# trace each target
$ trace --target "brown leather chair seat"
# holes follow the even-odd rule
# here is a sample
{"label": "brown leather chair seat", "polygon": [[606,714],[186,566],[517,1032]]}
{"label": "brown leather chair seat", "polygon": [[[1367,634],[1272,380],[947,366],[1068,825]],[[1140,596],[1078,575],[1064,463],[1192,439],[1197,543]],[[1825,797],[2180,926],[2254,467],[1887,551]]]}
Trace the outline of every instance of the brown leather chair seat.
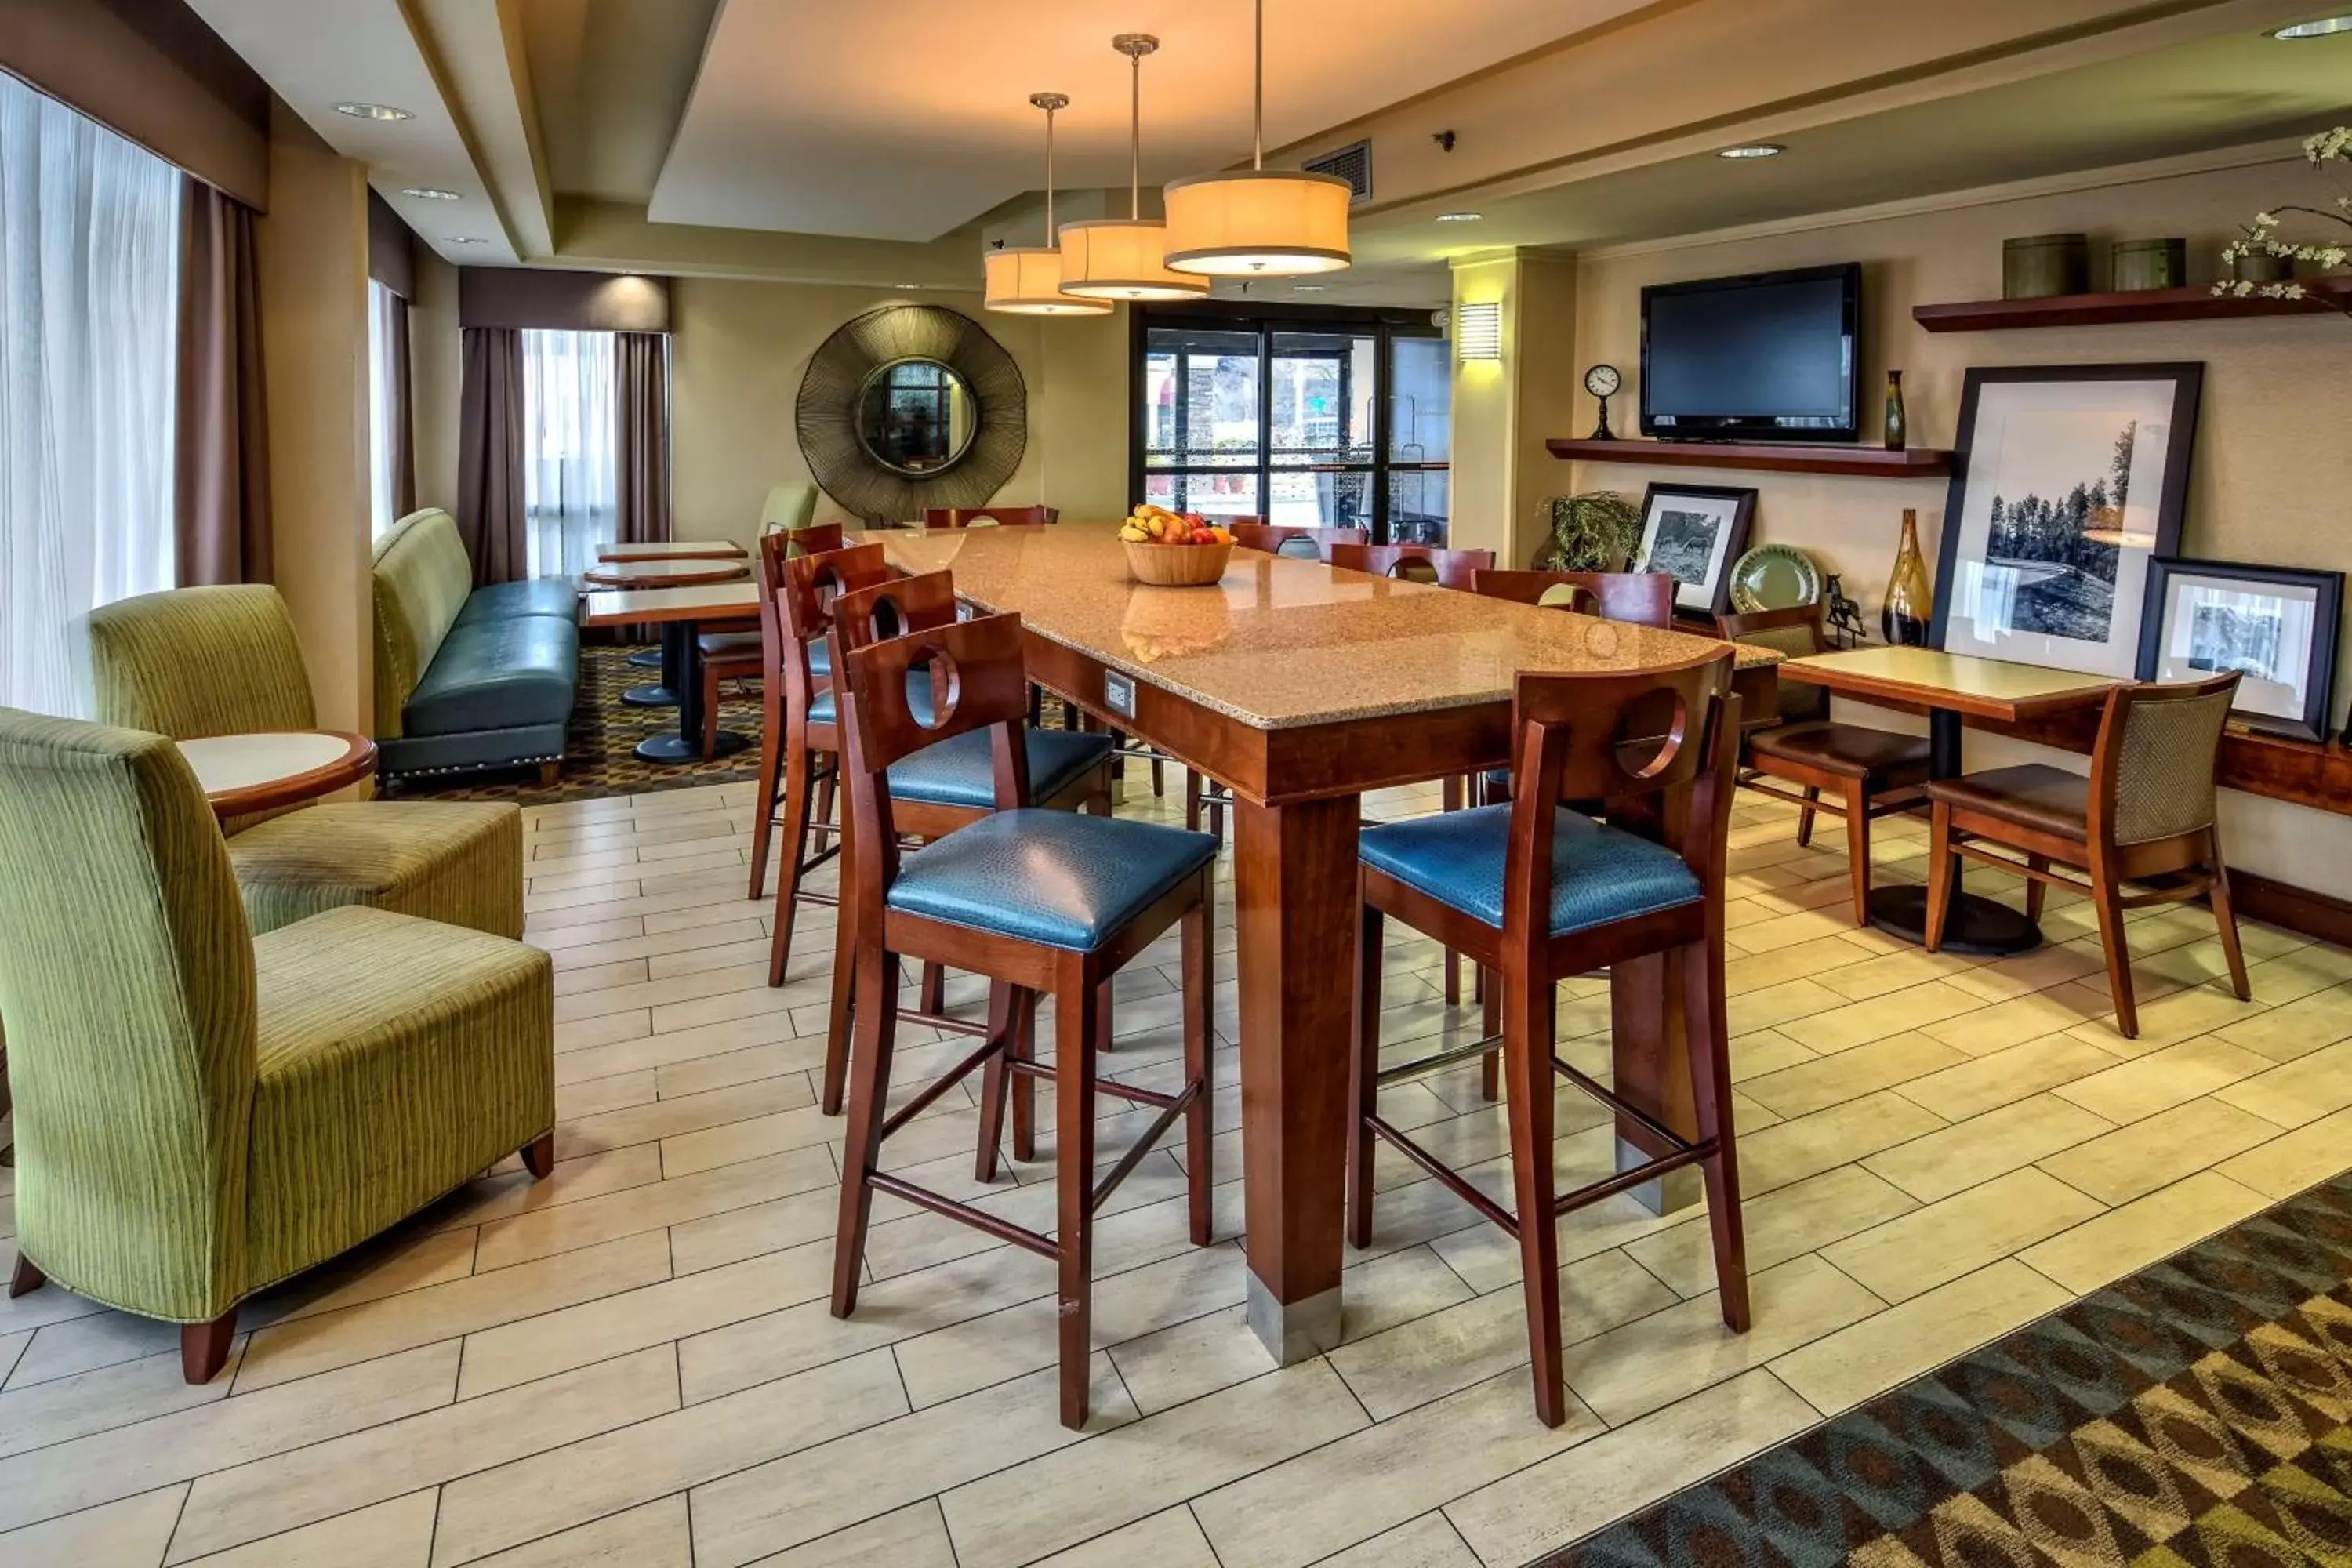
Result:
{"label": "brown leather chair seat", "polygon": [[2038,763],[1976,773],[1927,784],[1929,799],[1948,804],[1956,809],[1993,816],[2037,831],[2079,840],[2087,838],[2087,781],[2082,776]]}
{"label": "brown leather chair seat", "polygon": [[1792,724],[1755,733],[1749,743],[1754,752],[1829,772],[1867,780],[1874,792],[1924,783],[1929,769],[1929,742],[1924,738],[1836,721]]}
{"label": "brown leather chair seat", "polygon": [[698,637],[698,649],[705,659],[731,659],[758,657],[761,647],[761,635],[756,631],[741,632],[705,633]]}

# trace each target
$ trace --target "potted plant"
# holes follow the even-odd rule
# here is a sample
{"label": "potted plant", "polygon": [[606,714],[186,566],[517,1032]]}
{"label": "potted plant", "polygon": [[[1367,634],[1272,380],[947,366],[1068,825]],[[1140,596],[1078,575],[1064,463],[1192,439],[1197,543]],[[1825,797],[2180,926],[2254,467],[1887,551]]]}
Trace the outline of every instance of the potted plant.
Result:
{"label": "potted plant", "polygon": [[[2352,253],[2352,194],[2343,194],[2328,208],[2293,204],[2260,213],[2222,252],[2223,264],[2237,268],[2246,259],[2283,264],[2287,276],[2275,281],[2242,277],[2215,283],[2213,292],[2218,295],[2297,300],[2313,297],[2304,284],[2291,279],[2293,264],[2303,261],[2330,270],[2343,267]],[[2337,127],[2305,140],[2303,150],[2313,167],[2329,173],[2328,165],[2352,162],[2352,127]],[[2339,225],[2346,232],[2312,244],[2279,238],[2284,214],[2295,214]],[[2333,308],[2352,314],[2352,294],[2333,291],[2322,296]]]}
{"label": "potted plant", "polygon": [[1544,571],[1623,571],[1641,543],[1642,518],[1636,506],[1624,496],[1603,490],[1570,497],[1550,497],[1542,505],[1549,522],[1549,536],[1537,553],[1534,569]]}

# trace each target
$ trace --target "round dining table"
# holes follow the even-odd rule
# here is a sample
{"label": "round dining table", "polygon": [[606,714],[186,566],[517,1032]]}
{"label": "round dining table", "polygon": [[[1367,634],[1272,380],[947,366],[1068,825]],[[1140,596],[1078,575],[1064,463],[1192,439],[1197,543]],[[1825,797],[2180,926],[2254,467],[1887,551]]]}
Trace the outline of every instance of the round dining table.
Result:
{"label": "round dining table", "polygon": [[376,742],[366,737],[340,731],[261,732],[216,736],[177,742],[178,748],[192,768],[217,817],[221,819],[296,805],[338,792],[373,773],[377,760]]}
{"label": "round dining table", "polygon": [[[747,580],[751,573],[745,559],[668,558],[604,562],[582,574],[583,584],[592,589],[642,590],[716,584]],[[678,632],[666,625],[663,631],[659,682],[624,689],[620,700],[637,708],[678,706],[681,695],[695,679],[695,643],[690,631]]]}

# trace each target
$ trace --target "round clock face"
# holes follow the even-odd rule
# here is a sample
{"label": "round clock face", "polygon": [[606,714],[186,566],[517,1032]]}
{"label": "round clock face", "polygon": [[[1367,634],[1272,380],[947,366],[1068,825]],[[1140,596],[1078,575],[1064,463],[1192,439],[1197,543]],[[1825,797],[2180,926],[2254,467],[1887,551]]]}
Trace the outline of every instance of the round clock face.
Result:
{"label": "round clock face", "polygon": [[1614,395],[1622,386],[1622,376],[1615,367],[1604,363],[1592,366],[1585,376],[1584,384],[1588,392],[1598,398]]}

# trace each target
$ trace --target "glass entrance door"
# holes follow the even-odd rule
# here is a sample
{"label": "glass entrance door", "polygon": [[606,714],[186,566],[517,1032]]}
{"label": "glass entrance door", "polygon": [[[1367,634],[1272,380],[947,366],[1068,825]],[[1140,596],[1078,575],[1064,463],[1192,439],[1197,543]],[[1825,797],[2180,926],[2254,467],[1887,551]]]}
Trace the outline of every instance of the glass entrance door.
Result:
{"label": "glass entrance door", "polygon": [[1272,334],[1270,404],[1271,443],[1268,522],[1279,526],[1371,528],[1373,524],[1374,396],[1379,381],[1379,339],[1373,331],[1344,333],[1278,331]]}
{"label": "glass entrance door", "polygon": [[1141,392],[1145,476],[1142,500],[1176,510],[1220,518],[1263,516],[1259,502],[1264,466],[1261,340],[1255,331],[1152,329],[1149,336]]}

